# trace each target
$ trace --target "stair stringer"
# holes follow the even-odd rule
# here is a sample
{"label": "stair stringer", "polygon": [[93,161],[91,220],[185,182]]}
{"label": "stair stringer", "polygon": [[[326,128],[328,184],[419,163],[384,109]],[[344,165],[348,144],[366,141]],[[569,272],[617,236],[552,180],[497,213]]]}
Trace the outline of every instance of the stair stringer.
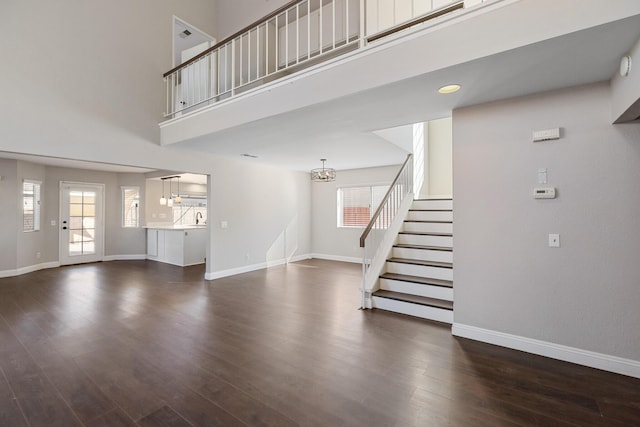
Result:
{"label": "stair stringer", "polygon": [[387,259],[390,255],[398,235],[402,228],[405,220],[413,203],[414,193],[408,193],[405,197],[397,211],[395,216],[376,251],[367,271],[363,276],[361,288],[362,296],[363,308],[373,308],[373,306],[371,294],[379,289],[379,278],[386,266]]}

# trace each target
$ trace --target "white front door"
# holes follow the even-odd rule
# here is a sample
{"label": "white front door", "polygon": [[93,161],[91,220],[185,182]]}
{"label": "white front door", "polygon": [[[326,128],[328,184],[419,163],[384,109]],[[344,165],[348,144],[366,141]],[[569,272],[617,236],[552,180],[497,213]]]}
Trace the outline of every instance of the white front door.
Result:
{"label": "white front door", "polygon": [[103,257],[104,237],[104,185],[66,182],[60,182],[60,264],[64,265],[102,261]]}

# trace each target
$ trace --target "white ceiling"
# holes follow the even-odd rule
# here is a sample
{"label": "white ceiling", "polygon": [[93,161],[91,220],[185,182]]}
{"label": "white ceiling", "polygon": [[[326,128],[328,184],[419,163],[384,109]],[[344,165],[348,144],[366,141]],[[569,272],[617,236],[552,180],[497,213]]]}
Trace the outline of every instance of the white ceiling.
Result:
{"label": "white ceiling", "polygon": [[[203,185],[207,185],[207,175],[196,174],[188,173],[183,173],[179,174],[162,175],[165,176],[180,176],[180,183],[187,183]],[[160,181],[162,177],[156,177],[154,178],[150,178],[151,180]]]}
{"label": "white ceiling", "polygon": [[[406,155],[406,150],[389,141],[390,135],[402,131],[378,131],[449,116],[454,109],[492,101],[590,83],[609,80],[617,70],[620,59],[640,37],[640,15],[629,18],[497,54],[341,98],[242,125],[177,144],[181,147],[203,151],[224,156],[239,157],[243,152],[259,156],[248,161],[265,163],[303,171],[320,166],[319,158],[328,158],[327,166],[339,169],[349,169],[402,163]],[[436,92],[443,81],[462,84],[462,90],[452,95],[441,95]]]}

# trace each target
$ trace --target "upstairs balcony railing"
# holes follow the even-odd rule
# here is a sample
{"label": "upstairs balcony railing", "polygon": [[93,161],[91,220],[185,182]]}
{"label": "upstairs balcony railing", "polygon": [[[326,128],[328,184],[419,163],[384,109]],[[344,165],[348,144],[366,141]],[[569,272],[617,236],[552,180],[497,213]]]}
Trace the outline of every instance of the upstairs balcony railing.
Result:
{"label": "upstairs balcony railing", "polygon": [[428,20],[486,0],[297,0],[287,4],[164,74],[166,96],[165,117],[172,118],[191,112],[267,83],[304,68],[361,47],[391,34],[420,24]]}

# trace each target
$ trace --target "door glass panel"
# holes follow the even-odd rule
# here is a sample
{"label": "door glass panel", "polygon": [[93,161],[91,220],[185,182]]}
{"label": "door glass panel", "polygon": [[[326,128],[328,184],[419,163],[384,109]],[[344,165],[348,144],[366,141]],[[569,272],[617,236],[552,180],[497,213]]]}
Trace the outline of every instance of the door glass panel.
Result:
{"label": "door glass panel", "polygon": [[69,237],[69,255],[86,255],[95,254],[95,235],[96,193],[92,191],[71,191],[69,208],[70,212]]}
{"label": "door glass panel", "polygon": [[82,217],[71,217],[70,220],[70,227],[68,227],[72,230],[80,230],[82,229],[83,219]]}

